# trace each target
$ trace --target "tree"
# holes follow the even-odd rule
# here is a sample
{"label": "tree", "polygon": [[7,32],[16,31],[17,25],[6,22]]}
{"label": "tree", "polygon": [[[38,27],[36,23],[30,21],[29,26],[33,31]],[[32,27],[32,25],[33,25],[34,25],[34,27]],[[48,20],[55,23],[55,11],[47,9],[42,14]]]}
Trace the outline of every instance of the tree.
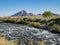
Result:
{"label": "tree", "polygon": [[48,17],[52,16],[52,12],[50,11],[45,11],[43,14],[44,17]]}

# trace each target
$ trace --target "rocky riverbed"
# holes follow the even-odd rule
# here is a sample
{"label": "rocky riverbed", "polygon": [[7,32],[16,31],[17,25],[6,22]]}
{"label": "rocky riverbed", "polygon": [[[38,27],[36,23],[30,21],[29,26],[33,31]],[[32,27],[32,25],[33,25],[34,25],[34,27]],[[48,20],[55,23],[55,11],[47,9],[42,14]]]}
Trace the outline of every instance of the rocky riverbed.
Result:
{"label": "rocky riverbed", "polygon": [[20,24],[16,24],[6,23],[0,23],[0,34],[4,34],[8,40],[13,40],[17,38],[18,40],[18,42],[19,40],[22,45],[28,45],[29,40],[30,41],[34,43],[32,44],[34,45],[38,44],[36,43],[43,40],[45,43],[45,45],[60,45],[60,34],[55,34],[48,31],[47,30],[39,29],[29,26]]}

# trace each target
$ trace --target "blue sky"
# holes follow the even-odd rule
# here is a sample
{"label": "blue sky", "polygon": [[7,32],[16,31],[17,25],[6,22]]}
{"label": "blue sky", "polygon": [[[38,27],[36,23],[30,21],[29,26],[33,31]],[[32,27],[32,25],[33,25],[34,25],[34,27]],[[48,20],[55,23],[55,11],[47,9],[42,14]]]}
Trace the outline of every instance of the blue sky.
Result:
{"label": "blue sky", "polygon": [[0,0],[0,16],[8,16],[18,12],[22,10],[26,10],[27,12],[31,12],[36,14],[41,13],[43,13],[45,11],[52,11],[52,12],[60,14],[60,0]]}

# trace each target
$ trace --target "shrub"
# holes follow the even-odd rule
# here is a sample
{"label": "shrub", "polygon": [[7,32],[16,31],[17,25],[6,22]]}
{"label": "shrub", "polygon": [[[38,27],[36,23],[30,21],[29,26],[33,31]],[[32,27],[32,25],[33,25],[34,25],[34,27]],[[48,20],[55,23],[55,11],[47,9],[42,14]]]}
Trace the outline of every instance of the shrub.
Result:
{"label": "shrub", "polygon": [[29,24],[35,27],[40,27],[40,23],[38,22],[29,22]]}
{"label": "shrub", "polygon": [[52,16],[52,12],[50,11],[45,11],[43,14],[44,17],[48,17]]}
{"label": "shrub", "polygon": [[60,18],[56,18],[55,21],[56,24],[60,25]]}
{"label": "shrub", "polygon": [[59,33],[60,35],[60,26],[54,25],[52,30],[50,31],[54,33]]}
{"label": "shrub", "polygon": [[49,26],[52,26],[56,23],[53,21],[51,21],[47,23]]}

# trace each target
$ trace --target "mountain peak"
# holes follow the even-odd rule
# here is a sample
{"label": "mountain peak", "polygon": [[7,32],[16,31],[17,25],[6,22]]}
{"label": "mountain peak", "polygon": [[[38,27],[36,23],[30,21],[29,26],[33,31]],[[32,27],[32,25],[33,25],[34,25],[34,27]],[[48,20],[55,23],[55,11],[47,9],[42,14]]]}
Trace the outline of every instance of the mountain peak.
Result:
{"label": "mountain peak", "polygon": [[18,12],[11,16],[29,16],[36,15],[32,13],[28,13],[24,10],[22,10]]}
{"label": "mountain peak", "polygon": [[27,12],[24,10],[20,11],[20,12],[22,16],[27,15]]}
{"label": "mountain peak", "polygon": [[13,15],[11,16],[25,16],[29,14],[24,10],[23,10],[21,11],[20,11]]}
{"label": "mountain peak", "polygon": [[20,12],[27,12],[25,10],[21,10]]}

